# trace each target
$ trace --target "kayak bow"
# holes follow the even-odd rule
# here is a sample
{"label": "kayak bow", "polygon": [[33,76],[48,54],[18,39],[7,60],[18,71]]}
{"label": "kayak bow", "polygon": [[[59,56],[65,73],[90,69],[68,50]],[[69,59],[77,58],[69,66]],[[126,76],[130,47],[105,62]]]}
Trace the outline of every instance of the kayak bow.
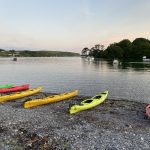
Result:
{"label": "kayak bow", "polygon": [[11,84],[2,84],[4,85],[0,85],[0,89],[9,88],[13,87],[15,85]]}

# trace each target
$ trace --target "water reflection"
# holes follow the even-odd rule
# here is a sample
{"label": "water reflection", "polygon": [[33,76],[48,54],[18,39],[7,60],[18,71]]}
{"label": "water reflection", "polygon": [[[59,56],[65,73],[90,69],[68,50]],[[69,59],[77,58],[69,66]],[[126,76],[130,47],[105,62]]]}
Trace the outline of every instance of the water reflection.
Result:
{"label": "water reflection", "polygon": [[88,61],[84,58],[82,58],[82,64],[84,67],[91,66],[95,68],[96,69],[107,70],[112,69],[120,71],[125,70],[131,71],[129,70],[136,71],[143,71],[141,70],[148,71],[149,73],[150,69],[150,62],[126,62],[112,63],[114,62],[109,60],[97,59],[92,61]]}
{"label": "water reflection", "polygon": [[150,69],[150,63],[146,62],[148,63],[144,62],[123,62],[122,65],[122,69],[133,68],[133,70],[138,71],[142,70],[149,71]]}
{"label": "water reflection", "polygon": [[109,62],[104,60],[96,59],[98,60],[88,61],[84,58],[81,59],[82,61],[83,68],[89,68],[89,67],[93,69],[94,70],[101,70],[106,71],[110,69]]}

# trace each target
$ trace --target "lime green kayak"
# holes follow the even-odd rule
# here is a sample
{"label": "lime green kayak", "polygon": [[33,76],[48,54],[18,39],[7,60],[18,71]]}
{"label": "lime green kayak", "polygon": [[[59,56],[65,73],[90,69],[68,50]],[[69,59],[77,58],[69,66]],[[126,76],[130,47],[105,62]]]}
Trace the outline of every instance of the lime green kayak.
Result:
{"label": "lime green kayak", "polygon": [[0,85],[0,89],[5,88],[10,88],[14,86],[13,84],[2,84],[4,85]]}
{"label": "lime green kayak", "polygon": [[70,114],[72,114],[85,110],[90,109],[102,103],[103,102],[104,102],[108,95],[108,91],[104,91],[104,92],[95,96],[90,99],[83,100],[81,103],[82,104],[77,105],[73,105],[70,109]]}

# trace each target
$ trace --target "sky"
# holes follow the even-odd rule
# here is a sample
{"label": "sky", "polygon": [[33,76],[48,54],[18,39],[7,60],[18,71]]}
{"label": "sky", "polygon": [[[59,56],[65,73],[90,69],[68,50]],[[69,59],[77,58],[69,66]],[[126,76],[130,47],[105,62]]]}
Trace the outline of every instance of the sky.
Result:
{"label": "sky", "polygon": [[80,52],[85,47],[91,48],[96,44],[101,44],[105,45],[105,49],[110,43],[118,42],[124,39],[128,39],[132,41],[136,38],[141,37],[150,39],[150,0],[0,0],[0,48],[7,49],[26,50],[24,49],[37,50],[46,50],[65,51]]}

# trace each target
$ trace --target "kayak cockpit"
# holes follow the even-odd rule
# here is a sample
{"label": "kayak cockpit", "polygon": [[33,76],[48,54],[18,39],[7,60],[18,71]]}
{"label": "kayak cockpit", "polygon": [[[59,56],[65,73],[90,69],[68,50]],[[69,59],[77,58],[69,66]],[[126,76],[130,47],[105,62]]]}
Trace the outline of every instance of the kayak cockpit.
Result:
{"label": "kayak cockpit", "polygon": [[94,100],[91,99],[89,99],[83,102],[84,103],[90,103]]}
{"label": "kayak cockpit", "polygon": [[92,99],[100,99],[101,97],[99,94],[98,96],[96,96]]}

